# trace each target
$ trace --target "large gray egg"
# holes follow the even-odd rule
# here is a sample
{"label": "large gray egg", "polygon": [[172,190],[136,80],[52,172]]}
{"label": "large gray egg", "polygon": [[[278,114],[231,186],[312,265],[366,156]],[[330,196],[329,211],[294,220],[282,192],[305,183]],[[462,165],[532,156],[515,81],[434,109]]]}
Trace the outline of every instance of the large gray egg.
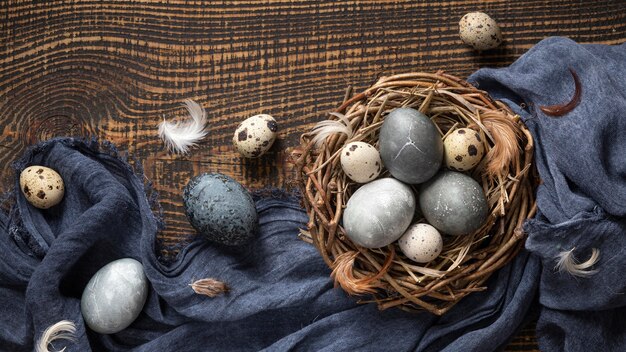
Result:
{"label": "large gray egg", "polygon": [[428,182],[422,185],[419,196],[419,203],[424,216],[429,223],[443,233],[451,235],[460,235],[474,232],[485,222],[489,211],[487,202],[482,187],[471,177],[459,172],[443,170]]}
{"label": "large gray egg", "polygon": [[124,258],[109,263],[96,272],[84,289],[81,300],[81,311],[86,324],[95,332],[103,334],[111,334],[119,332],[129,326],[138,316],[142,310],[148,296],[148,281],[144,273],[142,263],[130,258]]}
{"label": "large gray egg", "polygon": [[392,111],[385,119],[381,128],[379,138],[380,152],[383,163],[393,176],[401,181],[412,184],[423,183],[436,174],[442,163],[443,151],[443,145],[439,131],[432,121],[425,115],[412,108],[399,108]]}
{"label": "large gray egg", "polygon": [[385,178],[373,181],[360,187],[349,199],[343,214],[343,226],[347,236],[358,245],[369,248],[377,248],[385,246],[397,240],[409,226],[414,215],[416,201],[413,192],[409,186],[392,178]]}
{"label": "large gray egg", "polygon": [[191,179],[183,191],[183,199],[187,216],[192,226],[200,233],[211,241],[231,246],[245,244],[252,239],[258,225],[258,217],[253,199],[248,191],[240,184],[230,177],[220,174],[210,174],[206,173]]}

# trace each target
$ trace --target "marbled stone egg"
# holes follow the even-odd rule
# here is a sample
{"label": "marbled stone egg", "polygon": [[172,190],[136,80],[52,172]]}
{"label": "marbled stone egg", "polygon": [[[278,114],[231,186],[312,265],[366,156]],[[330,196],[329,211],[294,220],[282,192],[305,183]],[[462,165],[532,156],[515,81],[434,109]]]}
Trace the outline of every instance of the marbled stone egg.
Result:
{"label": "marbled stone egg", "polygon": [[471,177],[462,173],[448,170],[443,170],[421,187],[419,197],[419,204],[426,220],[433,226],[443,233],[451,235],[459,235],[471,233],[480,228],[487,218],[489,209],[482,187]]}
{"label": "marbled stone egg", "polygon": [[501,44],[502,40],[502,36],[500,28],[496,22],[487,14],[480,12],[470,12],[462,17],[459,23],[459,34],[462,41],[476,50],[480,51],[494,48]]}
{"label": "marbled stone egg", "polygon": [[370,144],[363,142],[350,142],[342,149],[340,159],[341,165],[344,172],[349,178],[358,183],[366,183],[371,181],[378,177],[382,169],[382,163],[378,150]]}
{"label": "marbled stone egg", "polygon": [[416,201],[413,192],[409,186],[392,178],[384,178],[373,181],[362,186],[350,196],[343,214],[343,226],[347,236],[355,243],[361,246],[369,248],[377,248],[385,246],[397,240],[410,224],[415,212]]}
{"label": "marbled stone egg", "polygon": [[183,199],[187,217],[194,228],[211,241],[231,246],[244,244],[250,241],[255,233],[258,225],[258,215],[251,195],[241,184],[226,175],[205,173],[191,179],[183,191]]}
{"label": "marbled stone egg", "polygon": [[50,168],[42,166],[30,166],[23,170],[20,175],[20,187],[23,194],[29,203],[36,207],[42,209],[47,209],[61,202],[64,196],[64,183],[60,175],[54,170]]}
{"label": "marbled stone egg", "polygon": [[439,131],[432,121],[425,115],[412,108],[399,108],[392,111],[384,120],[379,134],[380,154],[385,166],[396,179],[411,184],[423,183],[435,175],[441,166],[443,154],[443,145]]}
{"label": "marbled stone egg", "polygon": [[485,149],[479,133],[473,129],[465,128],[460,128],[449,133],[444,140],[444,162],[445,166],[453,170],[460,171],[466,171],[470,170],[480,163],[484,155]]}
{"label": "marbled stone egg", "polygon": [[276,138],[278,126],[275,119],[271,116],[266,114],[260,114],[249,118],[240,123],[235,132],[233,138],[233,144],[239,153],[246,158],[255,158],[261,156],[270,149]]}
{"label": "marbled stone egg", "polygon": [[128,327],[140,314],[146,301],[148,293],[148,281],[144,273],[142,264],[133,258],[124,258],[109,263],[96,272],[84,289],[81,300],[81,311],[86,324],[94,331],[101,334],[111,334],[116,333]]}
{"label": "marbled stone egg", "polygon": [[436,228],[428,224],[422,223],[417,223],[410,226],[398,241],[399,247],[406,257],[418,263],[427,263],[437,258],[441,252],[443,247],[443,241],[442,237]]}

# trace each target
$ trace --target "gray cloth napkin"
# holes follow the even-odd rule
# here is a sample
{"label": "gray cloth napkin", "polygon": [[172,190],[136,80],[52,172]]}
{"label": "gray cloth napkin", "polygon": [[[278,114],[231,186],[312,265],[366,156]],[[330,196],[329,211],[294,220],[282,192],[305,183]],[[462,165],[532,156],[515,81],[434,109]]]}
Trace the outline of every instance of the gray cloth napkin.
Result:
{"label": "gray cloth napkin", "polygon": [[[543,40],[506,69],[480,69],[468,79],[495,98],[505,101],[522,118],[534,137],[536,165],[543,183],[537,189],[538,216],[526,223],[524,228],[528,235],[526,248],[541,260],[543,268],[540,276],[539,299],[541,309],[537,330],[540,348],[546,351],[626,351],[626,225],[626,45],[580,45],[569,39],[556,37]],[[587,276],[575,276],[566,271],[555,270],[559,254],[568,251],[579,262],[585,262],[591,257],[593,249],[599,250],[599,259],[590,269],[598,272]],[[559,117],[548,116],[538,107],[568,102],[574,94],[574,82],[570,68],[579,76],[582,87],[581,101],[571,112]]]}

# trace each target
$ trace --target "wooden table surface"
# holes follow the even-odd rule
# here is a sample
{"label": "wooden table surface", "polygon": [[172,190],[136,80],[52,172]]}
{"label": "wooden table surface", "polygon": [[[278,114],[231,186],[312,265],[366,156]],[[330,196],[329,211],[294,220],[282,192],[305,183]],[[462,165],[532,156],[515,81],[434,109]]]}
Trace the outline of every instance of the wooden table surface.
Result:
{"label": "wooden table surface", "polygon": [[[192,231],[182,211],[181,189],[192,176],[205,171],[226,173],[252,188],[285,187],[293,177],[293,170],[286,157],[286,149],[297,145],[299,136],[340,103],[348,84],[361,91],[383,74],[442,70],[464,77],[481,67],[507,66],[545,36],[567,36],[579,42],[615,44],[626,41],[626,1],[369,1],[365,2],[313,1],[254,1],[192,2],[172,0],[156,1],[0,1],[0,191],[7,191],[12,183],[10,164],[28,145],[58,135],[93,136],[111,141],[143,162],[145,173],[159,192],[167,224],[162,236],[166,243],[175,243],[181,234]],[[185,116],[181,101],[192,97],[208,110],[210,132],[197,149],[185,157],[169,154],[155,133],[160,119]],[[238,121],[259,113],[272,114],[279,122],[280,136],[268,155],[256,160],[242,160],[230,144]],[[458,21],[464,13],[478,10],[487,12],[500,23],[505,41],[500,48],[479,54],[459,42]],[[536,345],[531,326],[515,338],[507,350],[534,350]]]}

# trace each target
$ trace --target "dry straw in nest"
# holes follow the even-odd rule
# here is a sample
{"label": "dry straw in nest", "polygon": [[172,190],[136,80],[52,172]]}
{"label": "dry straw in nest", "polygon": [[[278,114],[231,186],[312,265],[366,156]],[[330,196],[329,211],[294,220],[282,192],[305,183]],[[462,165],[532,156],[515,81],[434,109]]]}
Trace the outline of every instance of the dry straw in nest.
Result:
{"label": "dry straw in nest", "polygon": [[[433,73],[411,73],[384,77],[365,91],[354,96],[347,93],[342,105],[324,121],[310,132],[302,135],[301,144],[293,153],[305,206],[309,216],[308,231],[303,231],[304,237],[314,243],[331,269],[335,282],[350,294],[363,296],[362,302],[376,301],[381,309],[396,307],[407,310],[426,310],[441,316],[463,297],[473,292],[485,290],[485,283],[491,274],[511,260],[523,245],[522,223],[535,212],[534,191],[536,176],[532,166],[533,144],[530,134],[518,117],[503,103],[495,101],[484,92],[456,77],[441,72]],[[400,107],[412,107],[426,114],[438,127],[442,138],[455,129],[465,127],[477,130],[484,138],[487,154],[470,175],[482,184],[490,209],[490,217],[480,229],[467,236],[444,236],[444,248],[439,257],[424,266],[408,260],[394,243],[384,248],[368,249],[356,245],[346,236],[341,224],[342,213],[349,197],[359,187],[343,173],[340,163],[340,151],[347,142],[363,141],[378,147],[378,132],[386,115],[392,110]],[[385,171],[380,177],[389,176]]]}

